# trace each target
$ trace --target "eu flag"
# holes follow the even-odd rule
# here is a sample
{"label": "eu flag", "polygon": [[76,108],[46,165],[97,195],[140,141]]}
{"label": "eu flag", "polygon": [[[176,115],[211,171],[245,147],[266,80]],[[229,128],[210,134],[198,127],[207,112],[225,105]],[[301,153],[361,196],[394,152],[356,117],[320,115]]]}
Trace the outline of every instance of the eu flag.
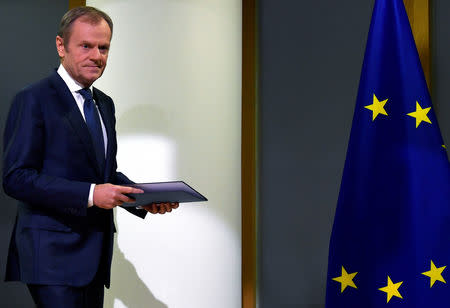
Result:
{"label": "eu flag", "polygon": [[374,6],[348,148],[330,243],[327,283],[326,308],[418,307],[425,308],[450,307],[450,166],[431,101],[409,23],[402,0],[377,0]]}

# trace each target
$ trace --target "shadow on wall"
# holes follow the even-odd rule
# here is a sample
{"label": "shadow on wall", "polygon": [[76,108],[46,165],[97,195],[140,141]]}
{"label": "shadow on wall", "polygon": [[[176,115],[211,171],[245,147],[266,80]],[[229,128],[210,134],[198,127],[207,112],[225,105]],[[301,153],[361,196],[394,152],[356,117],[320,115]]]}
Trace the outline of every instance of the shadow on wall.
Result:
{"label": "shadow on wall", "polygon": [[169,116],[166,110],[155,105],[150,105],[142,104],[140,105],[135,105],[131,108],[127,108],[125,112],[117,117],[117,130],[120,135],[148,134],[153,135],[158,134],[170,135],[170,129],[172,125],[169,121]]}
{"label": "shadow on wall", "polygon": [[[105,299],[104,308],[132,308],[136,307],[161,308],[167,308],[168,306],[156,298],[151,291],[137,273],[136,268],[120,249],[118,243],[120,231],[119,225],[117,221],[117,211],[115,211],[115,223],[117,230],[114,240],[114,246],[112,270],[111,281],[111,288],[105,294]],[[128,110],[120,119],[117,124],[117,128],[122,136],[137,134],[146,134],[159,132],[166,119],[164,113],[160,110],[145,105],[141,105]],[[132,215],[127,213],[126,215]]]}
{"label": "shadow on wall", "polygon": [[239,202],[228,197],[231,201],[223,201],[223,195],[234,194],[234,199],[239,198],[234,191],[224,192],[223,178],[229,178],[221,172],[211,172],[218,163],[212,159],[223,151],[220,141],[216,144],[211,141],[217,139],[218,132],[210,127],[200,131],[188,114],[182,118],[180,110],[167,110],[155,105],[135,105],[117,113],[118,143],[118,153],[117,157],[119,168],[131,179],[137,182],[175,180],[180,178],[189,182],[207,196],[210,201],[206,204],[185,204],[174,212],[163,215],[153,215],[144,220],[134,217],[122,209],[117,209],[115,215],[118,232],[115,239],[111,290],[105,294],[105,307],[124,308],[147,307],[152,308],[175,307],[189,308],[218,307],[238,307],[240,300],[240,250],[238,233],[239,227],[232,224],[233,215],[226,204]]}
{"label": "shadow on wall", "polygon": [[[229,179],[234,173],[240,173],[240,165],[230,165],[230,157],[223,155],[228,149],[220,139],[229,139],[228,132],[220,129],[224,125],[215,123],[215,119],[224,115],[217,115],[215,104],[206,104],[201,108],[205,114],[210,116],[201,116],[183,108],[175,108],[171,106],[162,106],[147,104],[139,104],[128,108],[120,114],[116,115],[119,148],[118,153],[119,169],[133,180],[158,181],[184,180],[204,194],[210,201],[217,200],[223,200],[224,195],[235,195],[234,187],[229,185]],[[234,230],[240,230],[240,219],[236,219],[236,213],[230,210],[229,206],[210,206],[214,203],[210,202],[208,209],[218,215]],[[130,173],[129,169],[122,170],[124,164],[119,159],[127,155],[133,155],[136,164],[141,164],[138,177]],[[144,136],[139,144],[126,143],[127,146],[132,146],[133,150],[121,148],[125,141],[130,140],[132,136]],[[164,152],[167,141],[173,147],[172,152]],[[148,136],[161,143],[153,142],[150,148]],[[168,160],[162,160],[166,154],[172,157]],[[223,169],[214,166],[230,166]],[[145,177],[141,176],[144,171],[148,171]],[[217,169],[221,172],[215,173],[210,171]],[[127,159],[128,168],[132,165]],[[143,150],[147,153],[137,153]],[[147,167],[151,165],[151,171]],[[236,201],[240,202],[239,196]]]}
{"label": "shadow on wall", "polygon": [[[114,221],[118,232],[115,234],[113,258],[113,264],[111,280],[111,288],[105,292],[105,300],[104,307],[107,308],[120,307],[137,308],[141,307],[152,308],[165,308],[169,307],[157,299],[155,297],[138,275],[134,266],[130,261],[126,259],[124,253],[119,249],[118,242],[118,235],[119,231],[117,221]],[[120,301],[122,305],[115,305],[117,299]]]}

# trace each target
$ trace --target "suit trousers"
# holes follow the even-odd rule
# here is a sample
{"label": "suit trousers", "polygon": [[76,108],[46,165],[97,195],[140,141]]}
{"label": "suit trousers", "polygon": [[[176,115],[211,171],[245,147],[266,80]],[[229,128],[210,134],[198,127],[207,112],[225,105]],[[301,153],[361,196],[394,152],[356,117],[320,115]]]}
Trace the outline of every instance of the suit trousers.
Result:
{"label": "suit trousers", "polygon": [[104,238],[103,244],[102,254],[99,267],[92,281],[88,285],[81,287],[77,287],[62,285],[51,285],[27,284],[27,286],[35,303],[37,308],[103,308],[104,295],[105,268],[100,264],[105,261],[106,257],[105,250],[106,250]]}
{"label": "suit trousers", "polygon": [[60,285],[45,285],[27,284],[27,286],[35,303],[37,308],[103,308],[104,294],[104,285],[102,277],[98,272],[92,281],[86,286],[80,287],[76,287]]}

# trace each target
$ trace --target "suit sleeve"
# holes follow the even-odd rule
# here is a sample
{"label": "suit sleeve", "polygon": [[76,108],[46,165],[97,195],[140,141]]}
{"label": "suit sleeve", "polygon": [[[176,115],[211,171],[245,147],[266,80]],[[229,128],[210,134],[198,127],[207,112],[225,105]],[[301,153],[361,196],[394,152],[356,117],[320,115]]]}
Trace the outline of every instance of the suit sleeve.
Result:
{"label": "suit sleeve", "polygon": [[29,91],[21,91],[14,99],[8,117],[4,133],[4,145],[3,186],[5,193],[14,198],[25,202],[33,206],[45,208],[61,213],[82,216],[86,215],[90,183],[70,180],[41,173],[43,163],[45,150],[45,125],[39,103]]}
{"label": "suit sleeve", "polygon": [[[127,178],[124,174],[120,172],[116,172],[116,181],[115,183],[120,185],[121,184],[132,184],[135,183]],[[121,207],[126,210],[132,214],[142,218],[145,218],[147,211],[143,209],[139,209],[127,207]]]}

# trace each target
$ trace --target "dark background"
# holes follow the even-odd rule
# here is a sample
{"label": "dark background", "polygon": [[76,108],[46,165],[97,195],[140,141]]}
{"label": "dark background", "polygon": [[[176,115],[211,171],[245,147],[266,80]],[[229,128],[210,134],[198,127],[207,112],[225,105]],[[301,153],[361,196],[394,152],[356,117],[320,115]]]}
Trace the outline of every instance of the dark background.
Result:
{"label": "dark background", "polygon": [[[259,103],[259,168],[260,178],[259,195],[258,246],[259,304],[260,308],[307,307],[324,307],[325,285],[329,239],[345,156],[365,46],[374,0],[358,0],[282,1],[259,0],[259,50],[260,54]],[[14,94],[24,86],[49,74],[59,63],[55,47],[55,38],[59,20],[68,7],[68,1],[0,0],[0,56],[2,77],[0,84],[0,127],[3,131],[9,105]],[[448,16],[450,1],[434,0],[432,4],[432,68],[433,98],[446,144],[450,143],[450,22]],[[0,193],[2,212],[0,216],[0,278],[4,272],[9,239],[15,216],[15,201]],[[25,287],[18,283],[0,282],[1,307],[33,307]]]}
{"label": "dark background", "polygon": [[[0,120],[1,136],[3,136],[3,131],[10,103],[15,93],[28,84],[44,77],[59,65],[59,59],[56,52],[55,41],[60,19],[68,8],[68,1],[42,0],[0,0],[0,70],[1,74],[0,85]],[[16,202],[1,192],[0,197],[1,214],[0,221],[0,306],[5,308],[14,307],[24,308],[33,307],[32,299],[25,286],[17,282],[3,283],[9,240],[14,222],[16,210]],[[3,155],[3,139],[2,137],[1,151]]]}

